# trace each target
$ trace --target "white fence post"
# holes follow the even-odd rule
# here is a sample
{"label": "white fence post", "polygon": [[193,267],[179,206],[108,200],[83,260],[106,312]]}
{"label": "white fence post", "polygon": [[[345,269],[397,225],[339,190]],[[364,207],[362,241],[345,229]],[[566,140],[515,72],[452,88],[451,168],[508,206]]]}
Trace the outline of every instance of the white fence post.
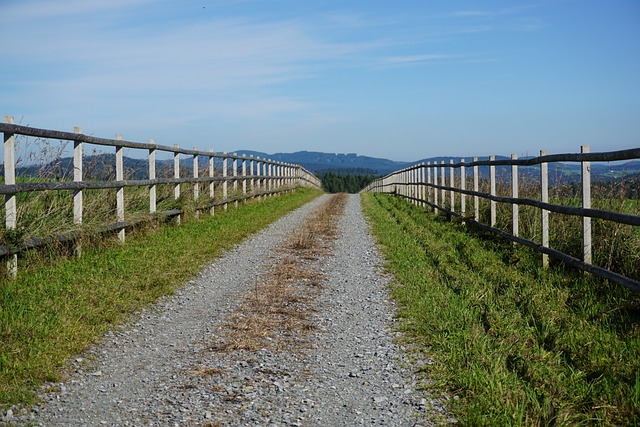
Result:
{"label": "white fence post", "polygon": [[[225,157],[223,158],[222,167],[223,180],[222,189],[222,196],[224,201],[223,208],[226,211],[228,208],[227,197],[228,199],[228,183],[227,179],[228,173],[228,159],[229,158]],[[226,150],[223,154],[223,155],[227,156],[227,154]]]}
{"label": "white fence post", "polygon": [[247,169],[246,165],[247,163],[246,154],[243,154],[242,157],[242,169],[241,167],[243,179],[242,182],[242,187],[243,203],[246,203],[247,185],[247,179],[246,181],[247,173]]}
{"label": "white fence post", "polygon": [[423,208],[427,206],[426,203],[426,186],[424,185],[426,182],[426,177],[425,162],[421,162],[420,173],[420,183],[421,181],[420,189],[420,193],[421,205]]}
{"label": "white fence post", "polygon": [[409,185],[406,185],[407,196],[410,198],[409,201],[411,204],[415,205],[414,194],[413,195],[414,189],[414,169],[410,169],[405,172],[405,182]]}
{"label": "white fence post", "polygon": [[[460,162],[462,163],[461,167],[460,168],[460,186],[461,190],[465,191],[466,189],[466,175],[465,166],[464,164],[465,160],[463,157]],[[466,196],[468,196],[464,193],[461,193],[461,214],[463,218],[465,217],[466,213]]]}
{"label": "white fence post", "polygon": [[[549,203],[549,196],[548,189],[549,191],[548,178],[548,162],[544,162],[540,164],[541,186],[541,202],[545,203]],[[541,221],[542,243],[542,247],[549,248],[549,211],[541,208]],[[542,257],[543,265],[545,268],[549,266],[549,255],[543,253]],[[540,156],[547,156],[547,150],[540,150]]]}
{"label": "white fence post", "polygon": [[[582,179],[582,209],[591,209],[591,169],[589,161],[581,161]],[[592,240],[591,217],[587,216],[583,216],[583,261],[587,264],[592,264]],[[581,146],[581,153],[589,153],[591,148],[587,145]]]}
{"label": "white fence post", "polygon": [[450,190],[450,208],[451,212],[455,212],[455,196],[456,192],[453,189],[454,187],[455,189],[455,180],[454,167],[452,166],[455,160],[451,159],[450,160],[450,164],[449,168],[450,176],[450,180],[449,184],[452,188],[451,192]]}
{"label": "white fence post", "polygon": [[[513,236],[518,237],[519,235],[519,205],[516,203],[512,203],[512,232]],[[519,191],[518,186],[518,166],[515,164],[511,165],[512,185],[512,198],[518,198]],[[511,158],[513,160],[517,160],[517,155],[512,153]]]}
{"label": "white fence post", "polygon": [[259,156],[258,156],[256,160],[256,174],[258,177],[256,181],[258,196],[258,200],[261,201],[262,199],[262,195],[258,193],[260,193],[264,190],[263,186],[264,180],[264,178],[260,178],[260,176],[264,175],[264,164],[261,160]]}
{"label": "white fence post", "polygon": [[[234,207],[237,208],[238,206],[238,199],[237,201],[238,193],[238,179],[237,181],[238,173],[238,167],[237,163],[238,159],[235,157],[233,158],[232,167],[232,171],[234,179],[233,182],[233,196],[235,200],[234,201]],[[237,155],[236,151],[232,154],[237,157]]]}
{"label": "white fence post", "polygon": [[[473,165],[473,191],[477,193],[479,192],[479,169],[478,165]],[[478,223],[480,218],[479,213],[479,196],[474,194],[474,220]],[[477,162],[479,157],[474,157],[472,162]]]}
{"label": "white fence post", "polygon": [[[437,188],[433,188],[434,204],[434,215],[438,215],[439,212],[438,207],[439,191]],[[437,161],[434,162],[433,173],[433,181],[435,185],[438,185],[438,170]]]}
{"label": "white fence post", "polygon": [[[199,183],[194,181],[193,188],[193,192],[194,214],[195,218],[199,218],[198,202],[199,196]],[[199,157],[197,154],[193,154],[193,161],[192,165],[193,171],[193,178],[195,179],[199,178]],[[193,151],[198,151],[197,147],[193,147]]]}
{"label": "white fence post", "polygon": [[254,168],[255,162],[253,158],[253,155],[250,155],[250,160],[249,165],[250,165],[249,169],[249,173],[251,177],[250,180],[250,194],[255,195],[255,176],[254,171],[255,173],[255,166]]}
{"label": "white fence post", "polygon": [[[180,176],[180,155],[178,152],[174,152],[174,178],[179,180]],[[179,182],[176,182],[174,186],[174,200],[178,200],[181,195],[181,186]],[[181,223],[182,215],[178,215],[176,218],[176,223],[179,224]],[[179,149],[179,145],[174,143],[174,147],[176,150]]]}
{"label": "white fence post", "polygon": [[[271,162],[271,159],[267,159],[269,163],[266,164],[267,170],[266,177],[267,175],[267,184],[266,182],[267,191],[269,192],[273,189],[272,176],[273,166]],[[271,194],[267,194],[267,196],[271,196]]]}
{"label": "white fence post", "polygon": [[[427,184],[432,184],[431,166],[431,162],[427,162]],[[433,195],[433,190],[431,186],[429,185],[427,188],[427,201],[429,202],[433,202],[432,193]]]}
{"label": "white fence post", "polygon": [[[496,193],[496,184],[495,165],[491,163],[490,168],[490,195],[495,197]],[[494,200],[490,200],[490,226],[495,227],[497,220],[497,209],[496,211],[497,204]],[[490,161],[494,161],[496,156],[490,156]]]}
{"label": "white fence post", "polygon": [[420,203],[418,199],[420,199],[420,191],[421,189],[419,183],[421,179],[420,168],[419,164],[414,170],[414,197],[416,198],[415,203],[416,206],[420,206]]}
{"label": "white fence post", "polygon": [[276,186],[277,190],[280,190],[283,184],[282,175],[282,165],[279,161],[277,165],[276,164],[275,174],[277,178],[276,181]]}
{"label": "white fence post", "polygon": [[[16,185],[15,166],[15,141],[14,134],[8,133],[4,133],[4,173],[5,185]],[[5,222],[7,230],[15,230],[17,225],[17,215],[16,194],[7,194],[5,197]],[[17,274],[17,261],[18,253],[8,256],[7,267],[7,273],[10,278],[16,278]],[[4,124],[14,124],[14,116],[4,116]]]}
{"label": "white fence post", "polygon": [[415,202],[416,206],[421,206],[421,201],[420,203],[421,195],[421,188],[420,184],[421,180],[421,168],[420,164],[417,164],[416,168],[414,170],[414,197],[416,198]]}
{"label": "white fence post", "polygon": [[[443,159],[441,162],[440,176],[441,182],[441,186],[444,187],[446,186],[446,179],[445,162]],[[441,198],[442,208],[446,210],[446,191],[443,187],[441,193]]]}
{"label": "white fence post", "polygon": [[[150,214],[154,214],[157,209],[157,188],[156,184],[151,184],[149,188],[149,210]],[[149,149],[148,159],[149,163],[149,180],[156,180],[156,149]],[[149,144],[155,145],[154,139],[150,139]]]}
{"label": "white fence post", "polygon": [[[117,222],[124,222],[125,218],[124,193],[124,186],[118,186],[117,189],[116,198]],[[123,146],[116,146],[116,181],[124,181],[123,153]],[[121,227],[118,231],[118,238],[123,244],[125,240],[125,228]],[[121,140],[123,139],[122,135],[118,134],[116,136],[116,140]]]}
{"label": "white fence post", "polygon": [[[73,158],[74,170],[74,182],[82,182],[83,178],[83,146],[82,141],[74,140],[74,154]],[[74,192],[74,207],[73,211],[74,217],[74,225],[81,225],[83,221],[83,191],[77,188]],[[82,246],[81,239],[78,239],[75,243],[74,251],[76,256],[80,256],[82,252]],[[82,129],[79,127],[74,127],[74,134],[82,134]]]}
{"label": "white fence post", "polygon": [[[215,208],[213,204],[215,199],[215,187],[213,179],[209,184],[209,197],[211,205],[210,209],[210,213],[212,216],[215,215]],[[214,163],[214,155],[213,149],[210,148],[209,151],[210,154],[208,159],[209,173],[209,178],[213,178],[215,174]]]}

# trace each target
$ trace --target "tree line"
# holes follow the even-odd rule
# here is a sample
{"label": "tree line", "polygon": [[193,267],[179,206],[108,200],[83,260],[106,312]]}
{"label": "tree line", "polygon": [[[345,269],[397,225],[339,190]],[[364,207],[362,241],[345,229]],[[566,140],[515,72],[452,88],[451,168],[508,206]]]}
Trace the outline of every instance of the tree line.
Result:
{"label": "tree line", "polygon": [[373,171],[365,169],[353,168],[355,169],[344,168],[333,171],[321,172],[317,174],[321,180],[324,191],[331,193],[338,193],[343,192],[352,193],[356,193],[363,189],[368,184],[380,176]]}

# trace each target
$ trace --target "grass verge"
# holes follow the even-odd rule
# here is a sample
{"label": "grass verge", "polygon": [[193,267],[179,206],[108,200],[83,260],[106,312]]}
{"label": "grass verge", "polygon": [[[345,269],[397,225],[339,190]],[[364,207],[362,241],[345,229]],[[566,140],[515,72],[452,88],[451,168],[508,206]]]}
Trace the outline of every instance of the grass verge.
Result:
{"label": "grass verge", "polygon": [[450,401],[452,412],[463,425],[638,425],[640,418],[640,296],[624,288],[572,270],[540,268],[539,254],[446,221],[392,196],[368,193],[363,195],[363,207],[387,260],[387,268],[398,280],[391,293],[398,302],[402,326],[408,337],[437,361],[424,367],[425,375],[435,381],[429,383],[428,388],[458,395],[459,399]]}
{"label": "grass verge", "polygon": [[16,281],[4,280],[0,283],[0,406],[34,403],[36,397],[34,390],[44,382],[58,380],[63,373],[65,361],[94,343],[105,331],[130,318],[131,314],[161,297],[172,293],[210,261],[249,235],[263,228],[283,215],[317,197],[321,192],[301,189],[291,194],[249,202],[238,209],[220,210],[214,216],[188,222],[178,227],[168,226],[151,233],[142,232],[129,237],[126,244],[104,243],[99,247],[85,248],[82,258],[42,262],[27,260]]}

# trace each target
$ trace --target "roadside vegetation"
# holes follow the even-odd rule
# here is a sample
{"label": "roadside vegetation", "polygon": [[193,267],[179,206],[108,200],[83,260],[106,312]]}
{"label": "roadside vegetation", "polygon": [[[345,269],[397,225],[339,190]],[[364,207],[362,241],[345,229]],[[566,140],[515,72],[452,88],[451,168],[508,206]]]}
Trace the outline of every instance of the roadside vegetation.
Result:
{"label": "roadside vegetation", "polygon": [[[449,401],[450,409],[462,425],[638,425],[640,418],[640,295],[620,286],[556,264],[549,269],[541,268],[540,254],[445,220],[443,215],[436,216],[397,197],[366,192],[363,196],[363,207],[387,260],[386,267],[397,279],[391,293],[399,305],[400,326],[415,349],[414,359],[424,373],[424,387],[430,393],[460,397]],[[427,358],[435,360],[432,364],[421,362]]]}
{"label": "roadside vegetation", "polygon": [[263,228],[283,215],[317,197],[322,192],[300,189],[290,194],[250,201],[236,209],[216,210],[215,216],[202,215],[200,219],[187,222],[179,226],[164,226],[152,233],[142,228],[127,235],[127,243],[121,246],[115,238],[83,243],[83,255],[76,259],[51,247],[51,252],[28,252],[24,254],[22,264],[16,280],[0,279],[0,406],[33,403],[37,397],[34,392],[43,382],[59,380],[64,373],[65,362],[97,341],[106,331],[131,318],[132,314],[165,295],[170,295],[201,269],[204,264],[221,255],[222,251],[233,246],[249,235]]}

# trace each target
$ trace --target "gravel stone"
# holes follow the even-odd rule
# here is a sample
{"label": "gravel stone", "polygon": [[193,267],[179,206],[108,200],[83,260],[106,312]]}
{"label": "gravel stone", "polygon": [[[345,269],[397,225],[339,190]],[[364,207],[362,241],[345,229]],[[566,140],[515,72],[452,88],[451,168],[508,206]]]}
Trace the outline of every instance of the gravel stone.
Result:
{"label": "gravel stone", "polygon": [[174,295],[141,312],[137,320],[106,334],[100,345],[71,360],[72,371],[65,383],[47,384],[42,389],[42,403],[27,410],[9,410],[0,421],[12,425],[61,426],[245,426],[249,425],[290,426],[429,426],[446,419],[447,412],[444,404],[416,390],[417,380],[395,339],[398,335],[394,330],[394,307],[388,296],[389,278],[379,273],[380,258],[361,211],[359,195],[350,195],[339,225],[339,235],[330,254],[318,261],[325,276],[314,317],[319,330],[311,333],[304,348],[280,352],[265,348],[254,352],[242,351],[223,353],[211,350],[212,337],[221,331],[225,317],[238,307],[244,295],[251,291],[257,275],[269,265],[269,257],[280,242],[329,196],[323,196],[282,218],[212,263]]}

